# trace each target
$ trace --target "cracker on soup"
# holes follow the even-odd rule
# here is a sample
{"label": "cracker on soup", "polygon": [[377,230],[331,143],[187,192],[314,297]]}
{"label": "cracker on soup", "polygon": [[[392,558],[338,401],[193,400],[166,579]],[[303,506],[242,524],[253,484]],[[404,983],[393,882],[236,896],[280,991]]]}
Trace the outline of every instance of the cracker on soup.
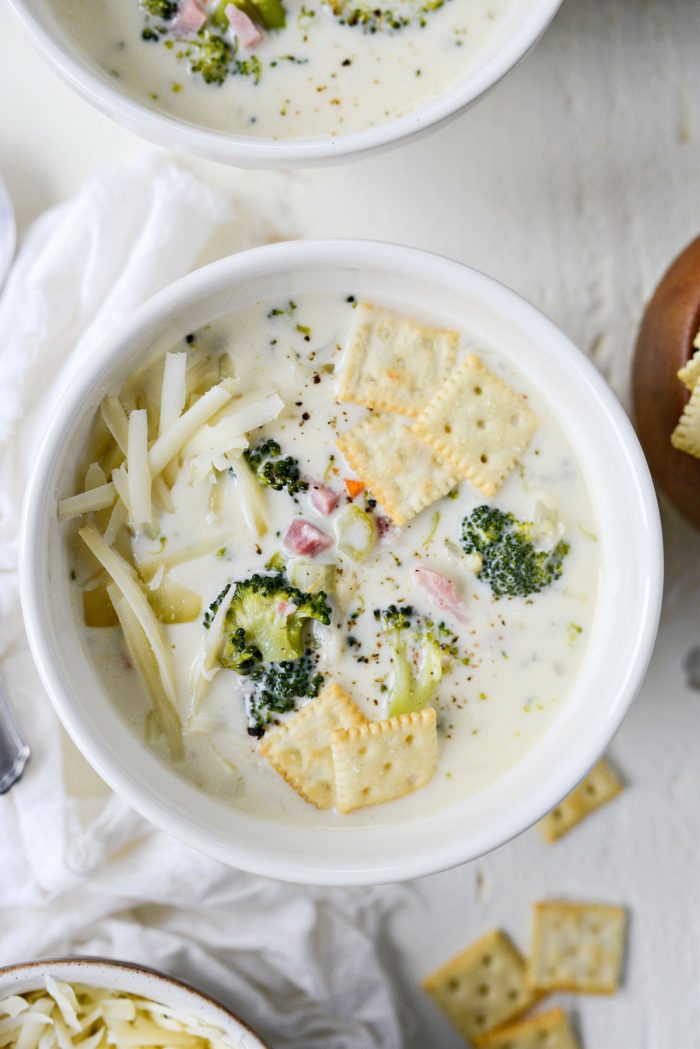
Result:
{"label": "cracker on soup", "polygon": [[332,751],[335,770],[336,804],[339,812],[344,813],[398,799],[424,786],[433,776],[437,761],[436,713],[429,706],[418,713],[403,714],[380,722],[370,722],[354,727],[336,729],[332,737]]}
{"label": "cracker on soup", "polygon": [[456,472],[399,419],[394,416],[377,413],[369,415],[355,427],[342,433],[337,439],[337,445],[347,463],[388,513],[395,524],[401,526],[453,489],[456,482]]}
{"label": "cracker on soup", "polygon": [[414,422],[412,429],[464,479],[468,481],[489,497],[495,495],[532,439],[538,423],[522,395],[518,394],[484,364],[476,354],[470,354],[436,393]]}
{"label": "cracker on soup", "polygon": [[455,365],[459,334],[455,331],[426,325],[390,310],[362,303],[355,310],[338,381],[338,396],[341,400],[414,418],[449,374]]}
{"label": "cracker on soup", "polygon": [[362,725],[367,720],[347,693],[336,682],[330,682],[318,696],[307,703],[288,720],[266,735],[260,746],[260,753],[300,796],[320,809],[330,809],[336,801],[335,775],[331,746],[334,730]]}

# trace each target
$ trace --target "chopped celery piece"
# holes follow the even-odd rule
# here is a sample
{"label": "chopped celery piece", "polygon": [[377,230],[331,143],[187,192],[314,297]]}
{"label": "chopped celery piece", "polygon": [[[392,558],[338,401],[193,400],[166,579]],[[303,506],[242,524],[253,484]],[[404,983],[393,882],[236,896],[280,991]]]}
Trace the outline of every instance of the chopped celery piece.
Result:
{"label": "chopped celery piece", "polygon": [[426,637],[422,637],[417,642],[419,659],[416,671],[412,657],[403,641],[397,644],[393,673],[393,684],[389,712],[390,717],[420,711],[433,699],[442,676],[443,662],[443,654],[437,642]]}
{"label": "chopped celery piece", "polygon": [[331,593],[335,586],[335,564],[323,564],[301,559],[291,559],[287,566],[287,574],[292,585],[307,593],[316,594],[320,592]]}
{"label": "chopped celery piece", "polygon": [[226,30],[229,26],[229,22],[225,10],[230,0],[221,0],[214,9],[211,15],[211,22],[218,30]]}
{"label": "chopped celery piece", "polygon": [[226,11],[226,7],[233,2],[236,7],[242,11],[254,22],[259,23],[263,22],[262,14],[257,5],[250,0],[219,0],[211,16],[211,20],[214,26],[221,31],[226,30],[230,28],[230,23]]}
{"label": "chopped celery piece", "polygon": [[372,516],[358,506],[352,505],[347,507],[338,515],[334,524],[334,531],[339,551],[358,563],[364,561],[374,547],[376,540],[376,529]]}
{"label": "chopped celery piece", "polygon": [[[450,656],[454,654],[454,648],[442,624],[435,629],[433,623],[416,614],[411,606],[400,607],[392,605],[382,610],[376,609],[373,616],[382,626],[393,652],[388,713],[390,717],[420,711],[435,698],[446,665]],[[438,638],[443,634],[444,640]]]}
{"label": "chopped celery piece", "polygon": [[285,27],[286,23],[286,10],[280,0],[255,0],[253,5],[257,10],[259,18],[266,29],[280,29]]}

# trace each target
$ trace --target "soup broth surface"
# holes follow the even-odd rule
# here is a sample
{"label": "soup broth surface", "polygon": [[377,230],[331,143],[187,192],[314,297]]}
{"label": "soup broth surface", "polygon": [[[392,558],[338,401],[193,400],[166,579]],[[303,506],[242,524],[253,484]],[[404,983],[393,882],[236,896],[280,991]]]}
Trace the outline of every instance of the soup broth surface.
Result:
{"label": "soup broth surface", "polygon": [[422,14],[418,0],[399,0],[397,11],[405,5],[410,9],[410,23],[399,29],[370,32],[365,26],[343,24],[321,0],[288,4],[286,27],[264,32],[262,42],[253,49],[239,49],[232,73],[221,84],[204,82],[201,75],[191,72],[187,38],[143,39],[144,13],[136,0],[51,0],[62,24],[98,67],[136,101],[187,123],[231,134],[274,139],[345,135],[399,118],[448,90],[480,66],[495,45],[518,0],[448,0],[438,9],[427,3]]}
{"label": "soup broth surface", "polygon": [[[460,330],[460,355],[473,351],[515,390],[525,394],[540,424],[529,447],[494,499],[488,500],[465,481],[402,527],[386,527],[366,561],[356,563],[331,548],[317,559],[337,563],[336,593],[331,596],[333,643],[320,650],[317,667],[327,680],[338,681],[372,721],[386,717],[393,658],[373,610],[406,605],[444,625],[456,651],[441,679],[434,703],[438,717],[439,762],[435,775],[426,787],[400,800],[344,816],[314,808],[295,793],[258,754],[258,740],[250,735],[243,677],[230,670],[218,671],[185,734],[185,757],[173,766],[196,787],[242,810],[270,820],[332,826],[379,823],[439,809],[487,787],[514,766],[541,738],[566,702],[585,653],[595,614],[599,556],[592,500],[574,452],[547,399],[496,345],[477,344],[468,330]],[[351,501],[344,482],[352,476],[335,446],[335,437],[365,417],[368,409],[336,400],[336,378],[355,304],[352,296],[323,293],[300,296],[294,302],[262,301],[241,309],[192,335],[172,350],[224,360],[241,393],[262,387],[277,390],[286,404],[278,419],[249,436],[251,447],[272,436],[285,454],[298,458],[302,476],[330,485],[340,496],[339,508],[326,518],[310,508],[307,493],[265,490],[268,533],[257,538],[245,527],[235,477],[225,471],[194,480],[181,468],[172,489],[172,512],[160,513],[157,536],[138,535],[134,547],[145,560],[205,542],[210,552],[170,569],[171,579],[199,595],[205,609],[228,583],[263,571],[280,552],[281,538],[294,518],[302,517],[332,536],[334,519]],[[530,522],[544,509],[555,517],[569,548],[559,580],[531,597],[498,597],[458,555],[462,520],[485,501]],[[163,739],[149,730],[150,700],[129,660],[119,628],[82,628],[86,655],[97,668],[123,717],[166,763],[171,761]],[[181,716],[187,719],[190,701],[190,671],[202,638],[201,619],[163,627],[174,661]],[[435,608],[413,573],[415,565],[425,565],[454,581],[464,603],[460,616]],[[440,318],[401,303],[381,303],[427,323],[440,324]],[[354,501],[379,519],[383,511],[366,491]],[[75,587],[76,614],[80,616],[80,569]]]}

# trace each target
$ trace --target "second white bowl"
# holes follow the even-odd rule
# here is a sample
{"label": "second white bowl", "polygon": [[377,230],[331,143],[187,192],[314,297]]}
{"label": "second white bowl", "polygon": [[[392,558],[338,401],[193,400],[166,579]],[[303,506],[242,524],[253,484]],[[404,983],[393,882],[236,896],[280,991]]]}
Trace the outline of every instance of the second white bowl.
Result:
{"label": "second white bowl", "polygon": [[447,91],[407,114],[370,128],[337,137],[326,136],[282,139],[256,138],[214,130],[180,120],[130,96],[120,82],[98,66],[73,38],[68,27],[55,12],[57,7],[45,0],[10,0],[11,5],[40,50],[67,82],[93,105],[132,131],[164,147],[197,155],[211,160],[243,167],[306,167],[338,163],[380,151],[421,135],[439,126],[471,105],[508,73],[537,42],[560,6],[562,0],[520,0],[507,15],[502,28],[476,68]]}
{"label": "second white bowl", "polygon": [[78,957],[46,960],[15,964],[0,969],[0,999],[13,995],[24,995],[44,988],[47,977],[63,982],[126,993],[177,1009],[205,1024],[215,1027],[224,1032],[233,1049],[268,1049],[265,1044],[243,1021],[209,996],[182,982],[155,970],[131,963],[95,958]]}

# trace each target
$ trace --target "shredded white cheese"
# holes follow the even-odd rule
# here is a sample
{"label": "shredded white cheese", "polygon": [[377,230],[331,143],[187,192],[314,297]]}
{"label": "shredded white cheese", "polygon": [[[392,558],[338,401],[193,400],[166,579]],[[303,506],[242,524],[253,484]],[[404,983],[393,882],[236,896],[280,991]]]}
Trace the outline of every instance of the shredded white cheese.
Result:
{"label": "shredded white cheese", "polygon": [[173,425],[154,442],[149,452],[149,460],[153,477],[159,475],[165,467],[202,426],[231,399],[236,388],[231,379],[226,379],[217,385],[211,388],[177,419]]}
{"label": "shredded white cheese", "polygon": [[173,706],[177,708],[175,678],[172,657],[161,626],[151,608],[132,567],[117,551],[107,545],[93,524],[89,524],[80,529],[79,534],[87,546],[109,575],[132,609],[146,636],[151,647],[158,666],[165,693]]}
{"label": "shredded white cheese", "polygon": [[101,411],[103,419],[121,452],[126,456],[128,439],[128,418],[119,398],[115,396],[108,396],[101,402]]}
{"label": "shredded white cheese", "polygon": [[227,593],[221,602],[211,623],[208,630],[204,631],[197,654],[193,661],[190,673],[191,706],[188,716],[188,722],[196,714],[211,682],[220,668],[218,656],[223,640],[226,616],[236,589],[235,585],[231,584]]}
{"label": "shredded white cheese", "polygon": [[116,495],[115,484],[110,482],[90,489],[60,501],[58,505],[58,515],[61,520],[65,520],[109,507],[115,502]]}
{"label": "shredded white cheese", "polygon": [[186,383],[187,353],[166,353],[164,364],[163,378],[161,390],[159,427],[158,432],[160,436],[164,435],[174,424],[181,415],[184,408],[186,396]]}
{"label": "shredded white cheese", "polygon": [[121,1049],[129,1047],[170,1047],[180,1049],[243,1049],[243,1037],[229,1038],[224,1031],[182,1010],[115,990],[59,981],[48,975],[45,981],[45,988],[0,999],[0,1045],[13,1049],[95,1049],[99,1046],[111,1046]]}
{"label": "shredded white cheese", "polygon": [[135,410],[130,413],[128,428],[127,463],[129,499],[132,519],[135,526],[140,528],[151,523],[152,519],[151,490],[152,480],[148,452],[148,419],[146,410]]}
{"label": "shredded white cheese", "polygon": [[123,632],[129,654],[148,692],[159,728],[162,732],[173,760],[178,760],[183,756],[182,725],[178,712],[165,691],[159,667],[152,648],[140,623],[130,604],[113,583],[106,588]]}
{"label": "shredded white cheese", "polygon": [[253,474],[244,457],[236,458],[232,453],[227,453],[226,457],[233,469],[236,480],[236,487],[244,519],[248,528],[256,538],[262,537],[268,531],[268,518],[266,510],[264,493]]}
{"label": "shredded white cheese", "polygon": [[217,450],[214,454],[223,454],[230,448],[240,446],[235,443],[250,431],[258,428],[276,419],[284,408],[284,403],[277,393],[267,396],[258,391],[238,399],[228,406],[224,417],[210,425],[203,426],[195,436],[189,440],[183,450],[183,457],[188,458],[205,452]]}

